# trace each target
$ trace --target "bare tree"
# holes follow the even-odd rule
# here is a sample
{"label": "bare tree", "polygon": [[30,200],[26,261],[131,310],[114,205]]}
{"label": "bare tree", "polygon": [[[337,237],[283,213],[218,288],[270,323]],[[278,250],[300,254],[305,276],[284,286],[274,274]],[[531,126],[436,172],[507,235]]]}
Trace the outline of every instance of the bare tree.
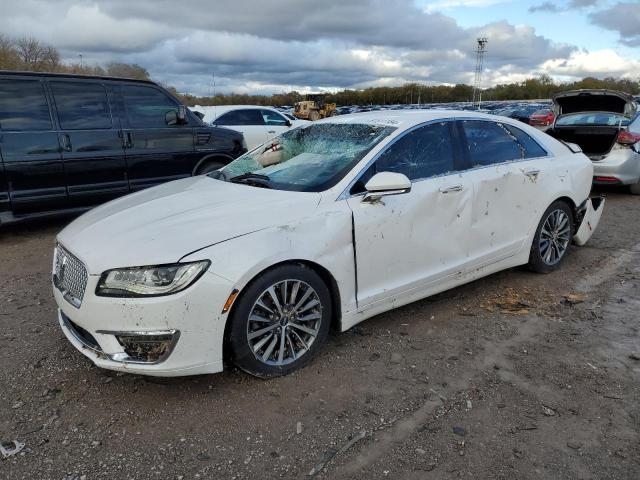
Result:
{"label": "bare tree", "polygon": [[106,71],[107,75],[117,77],[130,78],[144,80],[149,80],[149,73],[145,68],[140,66],[136,64],[129,64],[113,62],[106,65]]}
{"label": "bare tree", "polygon": [[14,70],[18,68],[20,61],[17,50],[12,39],[0,33],[0,69],[9,70]]}

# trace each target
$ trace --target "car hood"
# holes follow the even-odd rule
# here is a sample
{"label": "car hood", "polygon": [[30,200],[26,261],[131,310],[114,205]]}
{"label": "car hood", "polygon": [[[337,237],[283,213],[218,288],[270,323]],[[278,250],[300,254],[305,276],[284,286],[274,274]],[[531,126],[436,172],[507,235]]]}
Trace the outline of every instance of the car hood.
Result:
{"label": "car hood", "polygon": [[637,105],[632,97],[624,93],[610,90],[584,89],[565,92],[558,94],[553,97],[553,111],[557,116],[574,113],[585,112],[609,112],[622,114],[632,118],[637,109]]}
{"label": "car hood", "polygon": [[319,204],[320,194],[274,190],[224,182],[204,176],[199,176],[171,182],[118,199],[91,210],[74,221],[58,235],[57,241],[85,263],[91,274],[100,274],[107,269],[121,267],[151,265],[175,262],[190,253],[208,246],[260,230],[293,222],[313,212]]}

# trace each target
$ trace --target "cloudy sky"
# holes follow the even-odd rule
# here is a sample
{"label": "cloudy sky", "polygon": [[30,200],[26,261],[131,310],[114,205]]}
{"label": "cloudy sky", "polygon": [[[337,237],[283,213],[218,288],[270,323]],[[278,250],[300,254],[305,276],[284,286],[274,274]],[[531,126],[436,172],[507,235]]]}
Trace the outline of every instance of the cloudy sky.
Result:
{"label": "cloudy sky", "polygon": [[208,95],[212,89],[212,75],[215,71],[216,92],[272,93],[297,89],[302,91],[401,84],[410,80],[425,83],[472,83],[475,60],[475,39],[481,35],[489,38],[484,86],[519,80],[544,73],[565,81],[590,75],[640,78],[640,0],[617,1],[599,0],[273,0],[19,0],[0,0],[0,32],[13,36],[30,35],[59,48],[65,60],[78,62],[80,52],[85,62],[100,63],[111,61],[135,62],[147,68],[154,79],[174,85],[181,91]]}

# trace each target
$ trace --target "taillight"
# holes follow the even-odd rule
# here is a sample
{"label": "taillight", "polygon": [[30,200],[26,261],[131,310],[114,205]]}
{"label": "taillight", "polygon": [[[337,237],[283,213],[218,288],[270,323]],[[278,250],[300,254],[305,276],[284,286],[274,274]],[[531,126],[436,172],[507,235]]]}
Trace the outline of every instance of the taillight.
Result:
{"label": "taillight", "polygon": [[628,131],[620,131],[617,138],[616,142],[622,145],[629,146],[634,144],[640,141],[640,134],[635,134]]}

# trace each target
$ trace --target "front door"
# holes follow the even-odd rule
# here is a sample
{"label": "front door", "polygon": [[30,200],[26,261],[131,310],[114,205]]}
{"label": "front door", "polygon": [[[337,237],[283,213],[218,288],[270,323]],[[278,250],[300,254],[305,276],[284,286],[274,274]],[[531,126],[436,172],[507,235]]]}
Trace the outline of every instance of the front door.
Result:
{"label": "front door", "polygon": [[45,88],[43,81],[18,77],[0,79],[0,149],[3,160],[7,187],[12,209],[17,214],[44,212],[64,208],[68,205],[66,184],[58,137],[51,115]]}
{"label": "front door", "polygon": [[177,124],[168,122],[168,113],[175,112],[174,119],[177,115],[179,105],[165,93],[156,87],[145,85],[122,85],[120,89],[124,103],[125,126],[123,133],[131,192],[169,181],[191,176],[202,154],[195,151],[194,140],[194,127],[195,123],[189,114],[187,124]]}
{"label": "front door", "polygon": [[[357,183],[348,202],[354,217],[359,308],[365,308],[394,299],[400,301],[422,291],[426,294],[439,283],[453,278],[462,271],[467,261],[469,227],[472,195],[472,186],[464,176],[457,173],[459,160],[451,140],[452,122],[439,122],[420,127],[408,133],[388,147]],[[358,191],[370,176],[383,171],[403,173],[413,182],[410,193],[385,197],[378,203],[364,203]]]}
{"label": "front door", "polygon": [[56,107],[59,126],[59,140],[61,145],[70,205],[76,207],[82,207],[96,205],[127,193],[129,189],[123,143],[119,135],[118,118],[113,118],[105,86],[99,82],[89,81],[51,81],[49,84]]}

